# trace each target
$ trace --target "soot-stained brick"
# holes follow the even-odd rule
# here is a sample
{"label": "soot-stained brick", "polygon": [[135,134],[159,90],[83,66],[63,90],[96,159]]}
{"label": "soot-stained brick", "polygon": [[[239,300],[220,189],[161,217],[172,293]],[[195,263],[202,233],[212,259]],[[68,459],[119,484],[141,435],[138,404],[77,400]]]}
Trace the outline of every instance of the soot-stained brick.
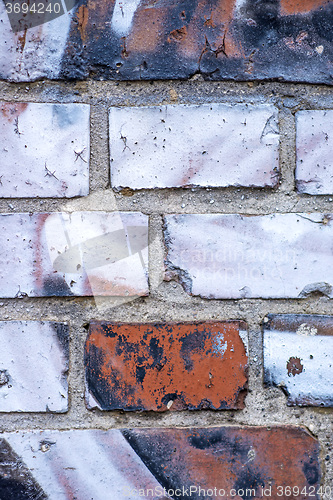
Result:
{"label": "soot-stained brick", "polygon": [[[295,427],[237,427],[227,426],[207,428],[169,428],[95,430],[41,431],[20,431],[3,433],[0,443],[0,498],[6,500],[34,500],[47,498],[60,500],[122,498],[130,499],[142,497],[142,493],[150,488],[157,493],[153,498],[169,498],[168,494],[161,496],[163,488],[182,491],[174,498],[211,498],[210,494],[199,493],[199,486],[206,491],[210,489],[225,490],[224,497],[231,496],[238,498],[280,498],[278,487],[283,488],[296,484],[300,489],[313,487],[312,499],[319,500],[317,493],[321,478],[318,441],[304,429]],[[271,488],[270,494],[263,495],[261,488]],[[198,489],[188,494],[191,486]],[[94,471],[94,481],[91,475],[87,471]],[[251,495],[249,489],[256,490]]]}
{"label": "soot-stained brick", "polygon": [[48,497],[43,491],[34,478],[32,474],[22,461],[21,457],[16,454],[5,439],[0,439],[0,498],[3,500],[46,500]]}
{"label": "soot-stained brick", "polygon": [[[111,324],[91,322],[85,349],[85,360],[87,389],[86,400],[89,408],[98,407],[105,410],[119,409],[130,410],[151,410],[158,411],[192,409],[220,409],[243,408],[247,385],[247,337],[246,326],[243,322],[221,322],[165,324]],[[111,330],[115,336],[108,335]]]}
{"label": "soot-stained brick", "polygon": [[[148,429],[124,430],[123,434],[131,446],[161,485],[167,489],[188,488],[192,485],[199,485],[203,489],[215,488],[224,489],[227,494],[233,489],[240,498],[263,498],[262,490],[271,487],[271,498],[278,498],[278,486],[282,487],[294,484],[302,488],[320,484],[319,449],[318,442],[302,428],[286,427],[261,428],[245,427],[240,428],[226,427],[203,429]],[[198,490],[192,492],[192,498],[202,498]],[[319,496],[314,492],[314,499]]]}
{"label": "soot-stained brick", "polygon": [[186,79],[199,72],[207,79],[217,80],[224,79],[237,80],[274,79],[315,83],[332,83],[330,62],[332,58],[332,36],[331,31],[333,8],[329,1],[310,0],[302,3],[296,0],[237,1],[233,0],[196,0],[153,2],[138,0],[134,2],[101,1],[97,10],[92,0],[77,2],[73,10],[47,23],[29,29],[25,37],[17,37],[11,30],[10,21],[2,3],[0,13],[2,24],[0,43],[3,48],[0,57],[0,78],[18,81],[31,81],[45,77],[57,79],[83,79],[88,77],[119,80],[160,79]]}

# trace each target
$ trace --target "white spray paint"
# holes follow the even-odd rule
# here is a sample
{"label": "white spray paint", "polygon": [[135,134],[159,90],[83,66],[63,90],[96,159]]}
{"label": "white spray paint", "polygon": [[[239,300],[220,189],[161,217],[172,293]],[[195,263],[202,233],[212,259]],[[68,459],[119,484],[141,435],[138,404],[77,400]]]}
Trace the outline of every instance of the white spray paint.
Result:
{"label": "white spray paint", "polygon": [[141,0],[116,0],[111,22],[111,26],[113,31],[120,36],[127,36],[130,32],[134,15],[139,5]]}

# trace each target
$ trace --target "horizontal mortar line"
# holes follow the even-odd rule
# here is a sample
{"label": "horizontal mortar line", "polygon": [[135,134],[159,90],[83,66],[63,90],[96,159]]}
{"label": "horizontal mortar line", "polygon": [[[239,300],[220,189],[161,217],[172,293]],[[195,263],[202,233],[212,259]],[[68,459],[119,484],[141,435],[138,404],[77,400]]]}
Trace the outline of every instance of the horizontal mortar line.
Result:
{"label": "horizontal mortar line", "polygon": [[[90,105],[92,109],[96,109],[107,106],[110,107],[145,107],[150,106],[154,107],[186,104],[190,105],[211,104],[217,103],[224,104],[248,104],[252,105],[271,104],[281,111],[286,111],[291,113],[291,120],[297,111],[308,110],[325,110],[333,108],[333,103],[321,102],[317,102],[318,96],[305,96],[301,95],[285,96],[282,91],[280,96],[278,93],[267,102],[267,94],[244,94],[244,88],[240,88],[243,94],[222,95],[210,96],[203,98],[200,96],[181,96],[177,102],[171,101],[166,94],[162,102],[151,101],[151,93],[147,90],[148,97],[146,101],[141,94],[137,96],[127,90],[128,94],[123,92],[118,96],[104,97],[102,101],[99,95],[91,96],[90,92],[81,92],[79,97],[74,94],[68,97],[68,93],[58,96],[51,97],[48,95],[44,97],[45,87],[37,92],[33,88],[31,94],[27,94],[27,90],[23,89],[19,89],[22,95],[17,95],[18,89],[12,90],[15,94],[11,95],[11,91],[2,91],[3,95],[0,99],[3,102],[16,102],[62,104],[68,104],[73,103]],[[288,97],[300,100],[292,108],[285,106],[281,100]],[[281,132],[285,127],[283,124],[280,129]],[[94,118],[98,118],[98,113],[95,113]],[[126,99],[131,100],[131,102],[125,102]],[[310,102],[312,98],[315,102]],[[281,119],[286,119],[282,115]],[[325,99],[326,95],[321,98]],[[331,99],[331,96],[326,96]]]}
{"label": "horizontal mortar line", "polygon": [[291,210],[283,207],[270,211],[261,207],[257,208],[252,207],[248,209],[234,210],[216,206],[216,210],[204,211],[202,207],[197,207],[201,210],[196,210],[192,208],[190,210],[170,208],[161,212],[161,207],[160,206],[154,211],[149,210],[137,207],[134,209],[125,205],[126,206],[120,206],[115,210],[109,210],[95,207],[96,209],[80,207],[75,210],[71,210],[65,209],[63,210],[45,207],[43,210],[33,210],[24,208],[16,207],[17,210],[9,212],[0,210],[0,215],[7,216],[23,214],[61,213],[92,212],[99,212],[112,213],[119,212],[140,213],[147,216],[192,215],[202,215],[206,216],[229,215],[250,216],[254,217],[274,215],[283,215],[305,213],[313,213],[319,215],[323,213],[333,213],[333,205],[317,206],[317,210],[308,205],[295,207]]}
{"label": "horizontal mortar line", "polygon": [[192,89],[201,85],[222,86],[224,91],[226,86],[230,86],[231,89],[240,87],[241,88],[246,87],[250,90],[257,89],[261,90],[264,88],[284,89],[285,88],[293,90],[299,86],[300,92],[309,91],[316,92],[316,97],[318,91],[322,90],[330,93],[330,86],[327,84],[317,84],[298,82],[287,82],[267,80],[240,81],[236,81],[231,79],[219,80],[194,80],[190,78],[177,80],[171,79],[130,80],[112,79],[102,81],[88,77],[84,79],[75,81],[59,80],[53,80],[46,78],[41,78],[30,82],[20,81],[21,82],[0,79],[0,84],[7,85],[19,89],[30,85],[35,86],[40,85],[46,86],[60,87],[66,85],[66,90],[71,88],[76,92],[78,85],[83,85],[88,86],[91,91],[91,87],[102,88],[105,86],[117,87],[122,86],[140,86],[146,84],[150,89],[152,88],[151,81],[154,87],[169,84],[174,87],[178,85],[182,86],[187,85]]}
{"label": "horizontal mortar line", "polygon": [[[218,417],[218,422],[208,425],[204,423],[194,425],[198,427],[213,427],[221,425],[230,426],[249,426],[253,427],[264,426],[286,425],[297,426],[307,426],[304,420],[315,412],[308,411],[303,413],[301,418],[292,413],[288,414],[288,410],[280,419],[269,420],[259,424],[248,423],[251,418],[260,418],[257,411],[250,412],[246,407],[247,414],[245,418],[241,418],[238,412],[242,412],[245,410],[221,410],[227,414],[223,415],[209,410],[200,410],[194,411],[192,415],[185,411],[177,412],[171,412],[164,416],[150,412],[132,412],[129,416],[125,411],[123,415],[118,412],[102,415],[98,415],[99,422],[94,422],[79,424],[70,418],[67,418],[67,422],[55,422],[56,415],[52,414],[53,422],[42,429],[40,429],[40,424],[44,423],[43,420],[49,420],[50,414],[45,415],[45,419],[41,419],[39,414],[31,414],[31,418],[27,418],[25,414],[20,414],[20,417],[25,417],[25,422],[18,426],[16,421],[8,422],[8,418],[13,419],[18,416],[12,412],[6,416],[6,427],[16,426],[14,432],[19,429],[35,430],[70,430],[96,429],[101,428],[107,430],[111,429],[107,424],[112,421],[112,429],[119,429],[126,428],[126,424],[132,426],[152,428],[157,426],[162,428],[193,427],[189,422],[182,425],[177,424],[177,427],[171,422],[164,422],[168,419],[173,420],[173,417],[178,416],[185,418],[202,417],[203,419],[211,416]],[[76,418],[90,417],[96,421],[96,415],[91,415],[88,411],[78,414]],[[317,420],[323,420],[333,412],[323,414],[316,414]],[[123,419],[131,422],[115,423],[114,419]],[[294,418],[301,421],[298,423],[285,423],[290,422],[290,418]],[[0,435],[5,432],[12,432],[7,430],[0,430]],[[238,420],[230,422],[230,418],[235,418]],[[135,422],[136,419],[143,419],[145,422],[139,421]],[[263,401],[262,404],[266,404],[270,401]],[[0,418],[0,428],[3,426]],[[36,423],[36,417],[40,418]],[[295,411],[300,410],[295,407]]]}
{"label": "horizontal mortar line", "polygon": [[[154,305],[163,307],[166,303],[174,302],[179,303],[180,312],[186,307],[190,308],[201,304],[206,307],[209,304],[213,307],[221,304],[227,306],[236,308],[240,305],[246,306],[247,305],[267,306],[268,305],[285,306],[294,308],[297,304],[302,307],[313,305],[319,305],[324,300],[330,306],[333,299],[323,295],[317,296],[311,294],[307,297],[301,298],[300,297],[267,298],[260,297],[256,298],[217,298],[211,299],[197,295],[191,295],[184,291],[184,294],[176,296],[161,298],[151,295],[139,297],[131,301],[111,307],[111,308],[120,310],[132,309],[133,303],[135,301],[140,310]],[[0,297],[0,301],[4,303],[4,306],[14,306],[18,304],[27,306],[38,305],[45,307],[46,301],[50,307],[53,305],[66,308],[70,305],[80,308],[84,305],[90,305],[98,310],[99,307],[104,307],[104,302],[99,306],[93,306],[94,297],[88,296],[53,296],[31,297],[25,296],[24,298],[10,297]],[[118,299],[123,299],[123,296],[110,296],[109,300]],[[97,298],[106,302],[109,297],[101,296],[97,296]],[[163,281],[164,284],[173,283],[175,280],[170,281]]]}

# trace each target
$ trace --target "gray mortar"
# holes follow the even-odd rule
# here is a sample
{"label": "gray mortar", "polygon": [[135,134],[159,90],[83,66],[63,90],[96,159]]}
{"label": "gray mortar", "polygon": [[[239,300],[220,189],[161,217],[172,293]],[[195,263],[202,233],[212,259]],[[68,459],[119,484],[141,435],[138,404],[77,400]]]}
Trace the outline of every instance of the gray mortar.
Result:
{"label": "gray mortar", "polygon": [[[70,329],[69,411],[65,414],[13,413],[0,415],[0,431],[12,431],[26,429],[63,429],[145,427],[167,427],[233,425],[271,426],[284,424],[305,426],[320,442],[324,485],[333,488],[333,409],[286,407],[286,397],[280,389],[263,387],[262,320],[268,313],[333,314],[332,300],[318,293],[296,300],[270,300],[252,299],[230,300],[209,300],[187,295],[179,283],[162,281],[164,250],[162,235],[162,214],[167,213],[237,213],[256,214],[317,211],[321,213],[333,212],[333,196],[319,196],[299,195],[294,190],[295,150],[295,112],[302,109],[333,109],[333,96],[330,87],[298,84],[249,82],[244,83],[206,82],[196,74],[189,82],[133,82],[127,83],[94,81],[66,83],[43,81],[27,84],[12,84],[0,81],[0,100],[7,101],[47,102],[82,102],[91,104],[91,138],[90,193],[88,197],[71,200],[33,199],[0,199],[0,212],[36,212],[70,210],[111,210],[139,211],[150,215],[149,282],[151,296],[124,303],[122,299],[99,299],[97,308],[93,298],[42,298],[0,299],[0,320],[37,320],[68,321]],[[245,409],[241,411],[187,411],[156,414],[152,412],[139,413],[88,411],[84,403],[84,375],[83,354],[87,323],[93,318],[112,321],[135,322],[174,321],[195,321],[241,319],[249,324],[249,389]],[[108,108],[113,105],[130,106],[210,102],[241,103],[273,103],[279,108],[281,182],[277,190],[243,188],[181,189],[126,192],[127,196],[112,192],[109,187]]]}

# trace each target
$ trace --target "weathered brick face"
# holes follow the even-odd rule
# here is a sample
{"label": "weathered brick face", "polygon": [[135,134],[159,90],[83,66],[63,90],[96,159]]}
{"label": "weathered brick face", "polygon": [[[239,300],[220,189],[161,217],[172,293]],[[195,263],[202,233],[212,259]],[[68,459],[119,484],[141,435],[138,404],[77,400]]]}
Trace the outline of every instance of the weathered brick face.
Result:
{"label": "weathered brick face", "polygon": [[[76,497],[82,499],[124,498],[128,500],[140,498],[205,498],[214,497],[208,492],[216,490],[215,498],[231,497],[246,498],[245,493],[251,498],[279,498],[283,490],[295,484],[300,491],[313,491],[311,498],[319,499],[317,492],[320,487],[319,449],[317,440],[302,429],[284,427],[262,428],[213,427],[209,428],[163,429],[84,430],[5,433],[0,446],[0,457],[7,457],[3,469],[7,474],[2,483],[2,492],[5,488],[9,498],[41,498],[54,498],[65,500]],[[299,498],[310,498],[304,494]],[[21,474],[16,474],[18,466]]]}
{"label": "weathered brick face", "polygon": [[91,323],[86,345],[85,359],[86,365],[87,398],[88,407],[109,410],[115,409],[164,411],[169,410],[223,409],[242,408],[247,385],[247,339],[246,324],[237,322],[228,323],[182,324],[131,324]]}
{"label": "weathered brick face", "polygon": [[[195,0],[187,0],[180,3],[169,0],[161,4],[136,0],[132,2],[109,1],[103,0],[98,11],[91,0],[85,6],[77,2],[74,10],[69,14],[61,16],[51,22],[29,29],[23,38],[13,32],[3,4],[0,13],[2,24],[1,39],[0,78],[16,81],[31,81],[42,78],[87,78],[91,74],[99,77],[126,80],[178,78],[186,79],[198,73],[215,80],[246,80],[279,78],[285,81],[331,83],[330,61],[332,56],[329,20],[332,16],[331,1],[308,1],[284,0],[273,2],[238,2],[230,0],[212,2]],[[22,26],[26,21],[22,15]]]}
{"label": "weathered brick face", "polygon": [[89,163],[90,147],[89,106],[81,104],[57,104],[17,103],[0,103],[0,132],[1,170],[0,196],[5,198],[64,197],[83,196],[89,194]]}
{"label": "weathered brick face", "polygon": [[333,264],[333,137],[332,54],[333,0],[101,0],[0,1],[0,500],[122,500],[186,498],[333,500],[333,407],[332,336]]}
{"label": "weathered brick face", "polygon": [[68,397],[67,374],[69,366],[69,339],[68,326],[60,323],[29,321],[0,321],[0,340],[1,344],[0,361],[0,412],[66,412],[68,408]]}
{"label": "weathered brick face", "polygon": [[332,151],[333,110],[327,110],[323,111],[319,110],[312,111],[311,110],[297,112],[296,131],[296,145],[297,159],[296,176],[297,188],[299,192],[314,195],[332,194],[333,190],[333,174]]}
{"label": "weathered brick face", "polygon": [[129,214],[94,212],[76,212],[72,214],[64,212],[60,213],[18,214],[1,215],[0,258],[3,270],[0,280],[1,297],[13,297],[30,296],[34,297],[49,296],[124,296],[147,295],[148,289],[146,271],[148,256],[147,249],[148,241],[147,218],[142,214],[135,213]]}
{"label": "weathered brick face", "polygon": [[227,106],[222,104],[186,105],[141,108],[111,108],[110,116],[111,183],[114,188],[128,187],[136,189],[198,186],[207,187],[234,186],[244,186],[275,187],[278,182],[278,138],[277,110],[272,106],[263,105]]}
{"label": "weathered brick face", "polygon": [[224,215],[171,215],[165,217],[165,240],[167,249],[166,266],[166,279],[178,278],[188,293],[208,298],[289,298],[306,297],[310,292],[318,291],[331,297],[333,278],[330,265],[332,257],[332,229],[331,214],[276,214],[260,216]]}
{"label": "weathered brick face", "polygon": [[333,352],[333,318],[329,316],[301,315],[273,315],[266,318],[264,324],[264,379],[266,384],[280,386],[288,395],[288,405],[333,407],[333,368],[332,364]]}

